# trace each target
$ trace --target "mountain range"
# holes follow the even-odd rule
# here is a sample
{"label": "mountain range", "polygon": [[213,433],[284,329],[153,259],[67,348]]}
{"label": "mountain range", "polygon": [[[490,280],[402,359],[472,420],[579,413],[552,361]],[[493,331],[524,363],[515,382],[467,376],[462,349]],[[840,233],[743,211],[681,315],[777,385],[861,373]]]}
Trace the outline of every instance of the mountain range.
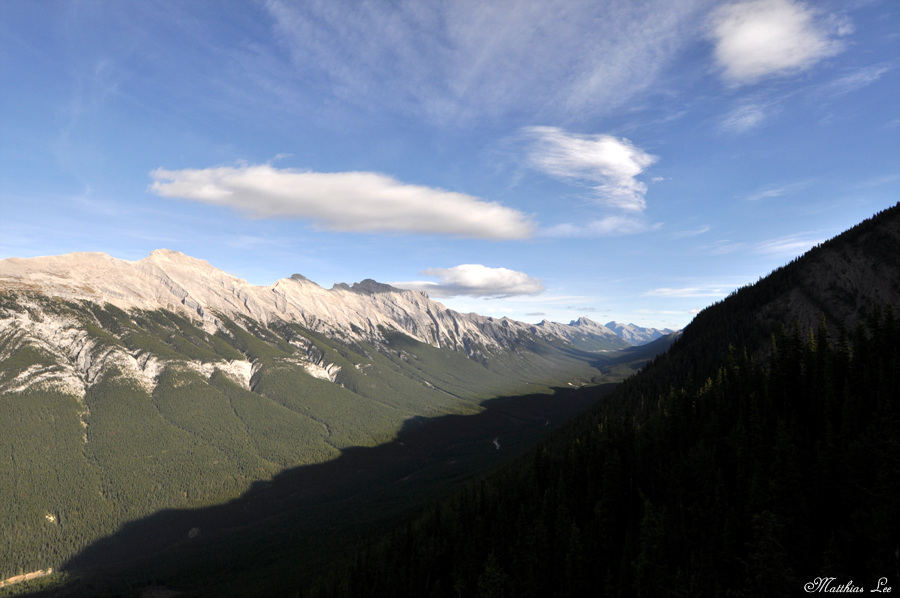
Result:
{"label": "mountain range", "polygon": [[[228,323],[252,322],[258,328],[290,324],[342,343],[370,342],[378,344],[397,333],[440,349],[450,349],[484,362],[491,354],[522,350],[528,343],[561,341],[587,351],[608,351],[646,343],[675,332],[614,323],[603,325],[583,317],[566,325],[544,321],[536,325],[511,320],[455,312],[428,298],[425,293],[400,289],[368,279],[352,285],[340,283],[328,291],[298,274],[262,288],[211,267],[210,263],[170,250],[158,250],[136,262],[116,259],[101,253],[78,253],[48,257],[0,260],[0,289],[6,302],[0,314],[0,360],[7,358],[27,344],[53,355],[52,363],[32,364],[24,370],[11,371],[7,366],[0,376],[0,392],[24,391],[33,385],[56,385],[65,391],[80,394],[112,365],[130,374],[151,391],[165,363],[165,353],[141,344],[127,328],[104,326],[100,318],[129,319],[126,313],[162,311],[180,316],[209,335],[231,335]],[[224,371],[248,388],[258,365],[244,355],[188,360],[200,372]],[[293,359],[313,376],[335,382],[340,366],[330,363],[305,340],[297,339]],[[124,334],[118,342],[97,350],[102,343],[91,335],[91,326],[98,326],[108,335]]]}
{"label": "mountain range", "polygon": [[[158,250],[140,261],[125,261],[98,252],[0,261],[0,503],[6,505],[0,520],[0,579],[58,566],[94,540],[116,531],[123,524],[165,509],[192,508],[236,499],[258,482],[271,479],[287,469],[329,462],[355,449],[385,445],[415,422],[450,417],[471,456],[462,458],[459,439],[430,448],[430,466],[416,460],[419,472],[431,467],[454,479],[473,474],[520,450],[585,407],[585,399],[560,390],[619,381],[667,346],[665,331],[627,326],[628,336],[584,318],[568,324],[531,324],[452,311],[421,292],[403,290],[370,280],[324,289],[299,274],[259,287],[176,251]],[[504,404],[502,417],[491,416],[487,401],[520,395],[533,398]],[[456,418],[483,414],[492,423],[483,424],[475,436]],[[634,347],[642,339],[657,341]]]}
{"label": "mountain range", "polygon": [[471,356],[501,348],[511,348],[521,336],[530,335],[546,339],[559,338],[597,349],[610,349],[645,343],[673,332],[611,322],[604,326],[583,317],[566,325],[544,321],[534,326],[505,318],[497,319],[473,314],[460,314],[429,299],[425,293],[400,289],[368,279],[352,285],[341,283],[327,291],[298,273],[262,288],[214,268],[207,262],[171,250],[155,250],[147,258],[134,262],[117,259],[102,253],[81,253],[25,259],[11,258],[0,261],[0,290],[111,305],[126,310],[166,310],[197,322],[205,331],[212,333],[222,328],[220,318],[248,318],[265,325],[277,322],[293,322],[310,330],[349,342],[383,339],[386,331],[400,332],[416,340],[437,347],[463,351]]}

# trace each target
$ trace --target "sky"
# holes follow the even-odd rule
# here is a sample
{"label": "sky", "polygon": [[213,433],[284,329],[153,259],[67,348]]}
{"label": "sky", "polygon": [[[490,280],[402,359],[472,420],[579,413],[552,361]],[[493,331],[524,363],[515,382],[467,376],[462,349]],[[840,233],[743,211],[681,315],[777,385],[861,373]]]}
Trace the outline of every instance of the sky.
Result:
{"label": "sky", "polygon": [[673,329],[686,326],[698,311],[900,200],[900,4],[893,0],[776,0],[402,1],[3,0],[0,4],[0,259],[92,251],[137,261],[159,247],[184,252],[259,286],[299,273],[324,287],[369,279],[418,290],[455,310],[530,322],[590,319]]}

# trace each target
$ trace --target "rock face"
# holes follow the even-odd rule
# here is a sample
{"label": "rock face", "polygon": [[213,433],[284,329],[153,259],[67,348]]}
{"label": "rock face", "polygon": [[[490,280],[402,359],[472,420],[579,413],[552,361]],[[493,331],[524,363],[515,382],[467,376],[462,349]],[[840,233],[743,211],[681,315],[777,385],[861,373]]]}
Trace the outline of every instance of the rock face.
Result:
{"label": "rock face", "polygon": [[398,289],[369,279],[352,285],[338,284],[328,291],[298,274],[266,286],[256,286],[213,267],[208,262],[169,250],[156,250],[146,258],[134,262],[114,258],[104,253],[75,253],[59,256],[0,260],[0,290],[29,291],[52,297],[88,300],[102,305],[108,303],[125,310],[136,308],[145,310],[166,309],[202,323],[205,330],[214,331],[219,325],[219,317],[246,317],[267,324],[279,321],[294,322],[312,330],[345,340],[379,339],[391,331],[400,332],[430,345],[473,353],[477,348],[510,347],[521,335],[535,334],[545,337],[557,337],[570,341],[589,338],[595,346],[614,348],[635,343],[604,326],[583,318],[568,325],[544,322],[536,326],[504,318],[498,319],[456,312],[428,298],[424,293]]}

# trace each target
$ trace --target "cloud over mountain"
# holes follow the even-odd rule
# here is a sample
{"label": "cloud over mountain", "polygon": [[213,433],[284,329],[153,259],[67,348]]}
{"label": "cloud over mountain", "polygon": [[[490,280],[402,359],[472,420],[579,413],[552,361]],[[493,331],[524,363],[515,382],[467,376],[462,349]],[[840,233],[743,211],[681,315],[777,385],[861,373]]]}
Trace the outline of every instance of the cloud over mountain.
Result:
{"label": "cloud over mountain", "polygon": [[233,208],[255,218],[290,218],[307,219],[326,229],[348,232],[423,233],[490,239],[517,239],[530,237],[534,226],[522,212],[465,194],[400,182],[386,175],[372,172],[347,172],[325,173],[273,168],[269,165],[246,165],[231,167],[225,166],[202,169],[167,170],[161,168],[150,173],[154,181],[149,189],[160,196],[179,198]]}
{"label": "cloud over mountain", "polygon": [[391,283],[395,286],[413,290],[425,291],[432,297],[453,297],[462,295],[476,297],[507,297],[515,295],[536,295],[545,290],[541,281],[521,272],[505,268],[493,268],[478,264],[465,264],[449,268],[432,268],[421,272],[421,274],[438,278],[441,282],[416,281]]}

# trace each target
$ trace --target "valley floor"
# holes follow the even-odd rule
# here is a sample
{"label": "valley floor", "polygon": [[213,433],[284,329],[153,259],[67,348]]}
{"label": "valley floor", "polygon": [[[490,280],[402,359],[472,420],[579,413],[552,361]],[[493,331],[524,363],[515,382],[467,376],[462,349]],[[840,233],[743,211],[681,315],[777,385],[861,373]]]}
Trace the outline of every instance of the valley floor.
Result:
{"label": "valley floor", "polygon": [[299,587],[323,568],[341,560],[361,540],[381,534],[403,518],[421,511],[467,480],[521,454],[550,431],[587,408],[615,387],[615,383],[579,389],[561,388],[554,393],[500,398],[485,402],[481,414],[410,419],[394,440],[376,447],[346,449],[333,461],[287,470],[268,482],[258,482],[236,501],[201,509],[167,510],[125,525],[120,531],[90,546],[63,567],[64,572],[78,581],[48,595],[70,596],[85,591],[98,596],[120,595],[124,588],[166,587],[188,592],[191,596],[229,596],[229,586],[256,587],[278,594],[286,588]]}

